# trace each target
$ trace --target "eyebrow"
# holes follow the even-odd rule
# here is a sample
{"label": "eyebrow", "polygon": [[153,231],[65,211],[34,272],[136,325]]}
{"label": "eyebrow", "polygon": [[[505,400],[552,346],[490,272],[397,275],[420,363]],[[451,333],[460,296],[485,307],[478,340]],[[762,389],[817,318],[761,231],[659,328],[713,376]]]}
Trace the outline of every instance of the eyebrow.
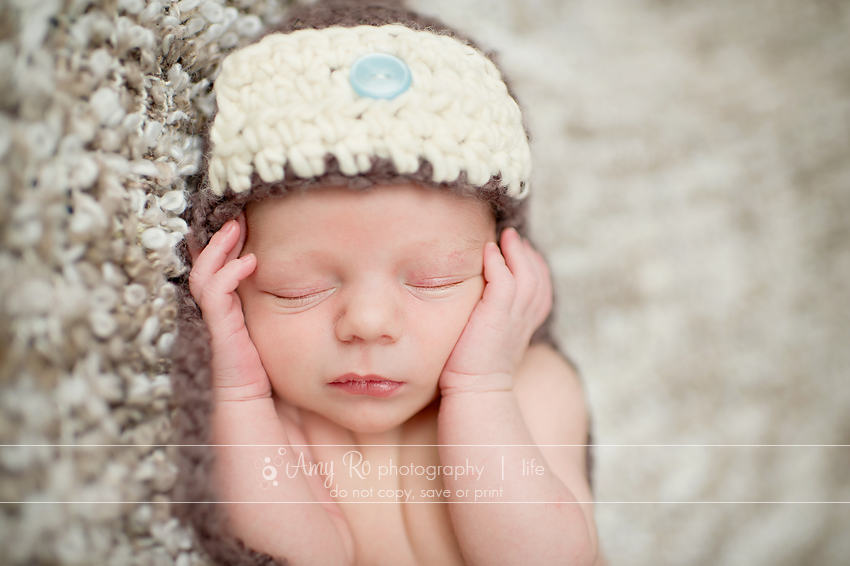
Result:
{"label": "eyebrow", "polygon": [[445,247],[457,249],[460,251],[477,251],[483,248],[487,240],[482,239],[470,236],[457,238],[441,238],[436,240],[420,242],[422,243],[420,244],[431,245],[435,244],[439,246],[445,245]]}

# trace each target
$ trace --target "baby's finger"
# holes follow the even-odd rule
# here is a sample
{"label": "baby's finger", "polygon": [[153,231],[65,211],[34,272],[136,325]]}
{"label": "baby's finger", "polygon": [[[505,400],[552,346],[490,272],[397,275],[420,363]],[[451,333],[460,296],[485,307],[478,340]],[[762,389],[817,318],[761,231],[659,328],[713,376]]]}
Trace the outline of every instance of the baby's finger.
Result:
{"label": "baby's finger", "polygon": [[238,228],[239,236],[235,244],[226,257],[225,263],[230,261],[239,257],[242,251],[247,235],[247,228],[245,215],[243,211],[235,220]]}
{"label": "baby's finger", "polygon": [[[530,324],[530,331],[536,330],[545,319],[552,307],[552,299],[551,282],[545,261],[540,254],[536,251],[528,240],[522,240],[522,247],[525,257],[528,261],[528,267],[530,275],[526,280],[526,286],[518,294],[517,304],[515,306],[516,312],[521,314]],[[520,293],[528,293],[521,297]]]}
{"label": "baby's finger", "polygon": [[[204,318],[211,330],[219,327],[219,323],[228,319],[234,310],[234,292],[241,281],[250,275],[256,267],[256,258],[253,254],[249,254],[244,257],[230,261],[215,273],[209,280],[203,289],[200,299],[200,304]],[[238,319],[232,322],[240,322],[242,318],[242,313],[238,312]]]}
{"label": "baby's finger", "polygon": [[532,248],[526,244],[514,229],[507,229],[502,236],[502,248],[505,256],[506,264],[517,281],[517,291],[515,307],[519,313],[525,311],[535,298],[539,285],[539,273],[533,264],[531,256]]}
{"label": "baby's finger", "polygon": [[484,276],[486,284],[482,298],[483,303],[498,309],[503,313],[510,312],[516,293],[516,282],[503,257],[495,243],[489,242],[485,245],[484,254]]}
{"label": "baby's finger", "polygon": [[518,280],[524,277],[528,274],[534,275],[534,271],[528,256],[529,249],[525,242],[515,229],[509,228],[504,231],[501,238],[501,247],[508,267]]}
{"label": "baby's finger", "polygon": [[225,265],[227,255],[235,245],[238,238],[238,224],[234,221],[229,221],[213,236],[208,244],[199,254],[189,275],[189,285],[192,296],[199,302],[204,289],[211,277]]}
{"label": "baby's finger", "polygon": [[537,315],[540,324],[548,315],[553,305],[553,293],[551,275],[547,264],[542,255],[532,248],[529,243],[530,258],[533,266],[538,275],[539,285],[533,301],[530,307]]}

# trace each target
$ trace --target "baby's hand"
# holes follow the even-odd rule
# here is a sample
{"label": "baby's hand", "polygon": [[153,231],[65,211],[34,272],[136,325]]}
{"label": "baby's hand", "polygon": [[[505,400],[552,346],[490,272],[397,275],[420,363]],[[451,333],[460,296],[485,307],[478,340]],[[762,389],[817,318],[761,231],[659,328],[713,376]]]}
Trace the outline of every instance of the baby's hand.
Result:
{"label": "baby's hand", "polygon": [[510,391],[513,386],[513,377],[527,349],[531,336],[547,317],[552,307],[552,288],[548,268],[542,257],[511,227],[501,234],[501,253],[495,243],[487,243],[484,250],[484,276],[486,284],[482,299],[478,303],[445,366],[439,384],[444,396],[459,392],[478,391]]}
{"label": "baby's hand", "polygon": [[239,297],[236,292],[239,282],[253,273],[257,263],[253,253],[239,258],[245,239],[246,230],[244,213],[237,219],[225,223],[202,251],[189,246],[194,263],[189,278],[190,291],[200,308],[211,335],[212,361],[212,384],[215,402],[252,400],[271,396],[271,385],[255,346],[250,338],[246,327]]}

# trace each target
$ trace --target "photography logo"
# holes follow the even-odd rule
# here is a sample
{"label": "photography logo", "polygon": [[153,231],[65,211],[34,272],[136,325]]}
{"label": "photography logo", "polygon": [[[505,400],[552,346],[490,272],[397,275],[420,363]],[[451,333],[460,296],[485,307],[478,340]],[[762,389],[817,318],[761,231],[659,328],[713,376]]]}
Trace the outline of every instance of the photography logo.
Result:
{"label": "photography logo", "polygon": [[278,467],[283,466],[284,462],[283,456],[287,449],[280,447],[277,452],[277,456],[273,458],[268,456],[262,459],[257,459],[254,464],[256,469],[260,470],[260,487],[263,489],[279,485],[276,479],[278,475]]}

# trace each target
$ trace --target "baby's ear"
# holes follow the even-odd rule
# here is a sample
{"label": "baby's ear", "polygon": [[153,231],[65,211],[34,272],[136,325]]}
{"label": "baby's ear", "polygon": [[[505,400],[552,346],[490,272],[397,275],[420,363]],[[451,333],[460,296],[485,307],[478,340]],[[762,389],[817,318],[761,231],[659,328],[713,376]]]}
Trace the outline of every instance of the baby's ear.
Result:
{"label": "baby's ear", "polygon": [[248,232],[247,227],[247,221],[244,209],[236,218],[239,228],[239,239],[234,247],[235,250],[239,250],[239,254],[241,257],[241,252],[247,239]]}

